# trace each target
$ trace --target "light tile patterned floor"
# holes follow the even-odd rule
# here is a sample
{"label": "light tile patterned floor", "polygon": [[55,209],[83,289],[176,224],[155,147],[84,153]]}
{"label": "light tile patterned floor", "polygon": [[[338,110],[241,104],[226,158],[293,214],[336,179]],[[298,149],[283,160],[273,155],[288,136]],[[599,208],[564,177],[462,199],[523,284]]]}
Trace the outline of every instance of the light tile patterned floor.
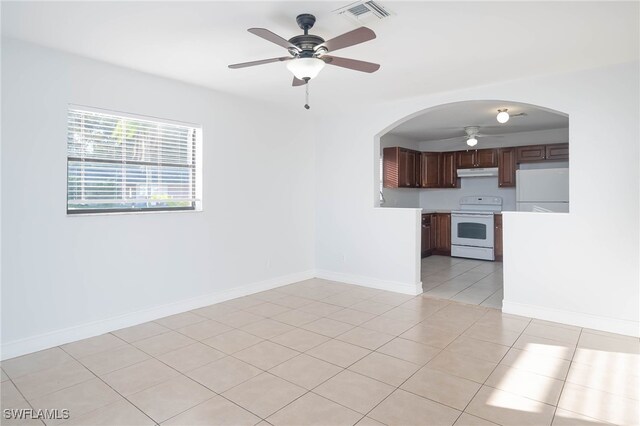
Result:
{"label": "light tile patterned floor", "polygon": [[502,262],[487,261],[440,256],[432,256],[422,259],[421,278],[423,285],[423,291],[429,296],[453,300],[464,303],[484,306],[498,309],[502,309],[503,287]]}
{"label": "light tile patterned floor", "polygon": [[[416,297],[315,279],[230,301],[2,362],[2,409],[70,409],[70,420],[44,420],[46,425],[308,425],[552,425],[638,424],[640,361],[638,339],[504,314],[496,309],[421,295]],[[449,265],[447,274],[486,276],[497,273],[483,263],[458,261]],[[41,420],[19,421],[2,419],[2,424],[41,424]],[[447,263],[434,257],[427,265]]]}

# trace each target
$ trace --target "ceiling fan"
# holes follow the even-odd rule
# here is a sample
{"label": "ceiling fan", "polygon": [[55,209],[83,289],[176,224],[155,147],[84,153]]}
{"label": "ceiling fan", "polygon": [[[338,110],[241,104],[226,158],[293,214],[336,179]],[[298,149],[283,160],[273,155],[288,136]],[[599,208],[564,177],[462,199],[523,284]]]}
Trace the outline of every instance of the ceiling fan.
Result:
{"label": "ceiling fan", "polygon": [[280,57],[229,65],[230,69],[236,69],[276,62],[288,61],[287,67],[294,75],[292,86],[304,85],[317,76],[325,64],[346,68],[363,72],[372,73],[380,69],[380,64],[329,55],[328,53],[365,42],[374,39],[377,35],[370,29],[363,26],[326,41],[321,37],[307,33],[313,26],[316,20],[315,16],[311,14],[300,14],[296,19],[298,26],[303,30],[305,34],[295,36],[288,40],[264,28],[249,28],[249,32],[287,49],[289,56]]}
{"label": "ceiling fan", "polygon": [[478,142],[477,138],[482,137],[500,138],[504,136],[500,135],[489,135],[480,133],[480,126],[466,126],[464,128],[465,136],[451,137],[453,138],[440,139],[444,141],[449,140],[458,140],[462,137],[466,140],[467,145],[471,147],[475,146]]}

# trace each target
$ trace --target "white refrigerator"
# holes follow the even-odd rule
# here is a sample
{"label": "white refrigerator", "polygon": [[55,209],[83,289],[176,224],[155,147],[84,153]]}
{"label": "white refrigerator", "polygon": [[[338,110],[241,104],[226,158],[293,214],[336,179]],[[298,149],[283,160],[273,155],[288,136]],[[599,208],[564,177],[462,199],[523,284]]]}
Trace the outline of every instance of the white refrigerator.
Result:
{"label": "white refrigerator", "polygon": [[569,168],[556,168],[554,169],[542,169],[520,170],[516,170],[516,205],[517,211],[540,212],[569,212]]}

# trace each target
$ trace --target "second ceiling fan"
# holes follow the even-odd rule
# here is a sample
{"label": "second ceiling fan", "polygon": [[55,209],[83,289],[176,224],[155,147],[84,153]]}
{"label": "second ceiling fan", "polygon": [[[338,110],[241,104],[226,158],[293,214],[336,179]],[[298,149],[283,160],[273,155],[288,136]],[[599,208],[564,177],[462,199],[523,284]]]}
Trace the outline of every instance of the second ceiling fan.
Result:
{"label": "second ceiling fan", "polygon": [[247,30],[260,37],[287,49],[290,56],[279,57],[229,65],[229,68],[236,69],[276,62],[288,61],[287,67],[294,75],[292,86],[298,86],[306,84],[310,80],[316,77],[325,64],[336,66],[369,73],[377,71],[381,66],[374,63],[329,55],[329,53],[374,39],[377,35],[370,29],[363,26],[326,41],[321,37],[309,33],[316,20],[315,16],[311,14],[300,14],[296,19],[299,27],[303,30],[304,34],[295,36],[288,40],[264,28],[251,28]]}

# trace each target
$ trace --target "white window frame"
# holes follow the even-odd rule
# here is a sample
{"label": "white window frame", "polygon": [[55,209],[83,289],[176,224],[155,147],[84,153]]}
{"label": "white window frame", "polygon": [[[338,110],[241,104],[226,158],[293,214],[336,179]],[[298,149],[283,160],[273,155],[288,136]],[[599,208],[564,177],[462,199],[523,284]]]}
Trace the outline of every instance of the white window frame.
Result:
{"label": "white window frame", "polygon": [[[72,111],[76,111],[99,114],[125,119],[147,122],[156,124],[186,127],[193,130],[193,161],[191,165],[193,172],[194,195],[190,206],[181,207],[105,208],[99,208],[93,209],[89,208],[75,209],[69,209],[69,165],[70,161],[78,162],[78,158],[70,156],[68,144],[70,129],[67,130],[66,168],[67,166],[66,185],[67,195],[66,210],[67,216],[72,217],[95,215],[141,214],[180,212],[199,212],[203,210],[202,197],[203,188],[202,153],[202,137],[203,131],[202,126],[198,124],[142,115],[75,104],[68,104],[67,122]],[[123,161],[123,164],[139,164],[134,161]],[[156,165],[150,163],[147,165]]]}

